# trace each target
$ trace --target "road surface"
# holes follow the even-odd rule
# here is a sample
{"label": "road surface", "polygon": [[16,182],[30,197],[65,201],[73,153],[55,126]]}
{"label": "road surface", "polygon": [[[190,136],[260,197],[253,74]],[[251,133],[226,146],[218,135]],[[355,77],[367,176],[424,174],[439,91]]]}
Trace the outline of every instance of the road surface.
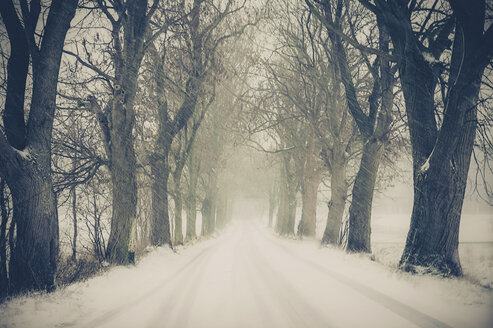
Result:
{"label": "road surface", "polygon": [[373,288],[340,273],[334,268],[303,257],[286,247],[276,236],[250,222],[240,222],[233,225],[226,233],[167,276],[149,285],[140,293],[122,301],[120,305],[95,317],[89,317],[75,323],[66,322],[63,326],[106,327],[270,327],[449,327],[447,324]]}

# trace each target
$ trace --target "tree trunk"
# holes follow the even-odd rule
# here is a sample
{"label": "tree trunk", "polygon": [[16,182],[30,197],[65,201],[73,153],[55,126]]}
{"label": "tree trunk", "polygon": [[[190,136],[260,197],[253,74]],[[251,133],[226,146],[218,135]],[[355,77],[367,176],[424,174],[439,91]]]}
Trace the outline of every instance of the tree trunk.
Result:
{"label": "tree trunk", "polygon": [[93,227],[94,242],[93,246],[94,254],[100,263],[104,260],[106,251],[105,246],[104,238],[102,233],[101,224],[101,216],[98,212],[98,199],[95,191],[93,186],[92,195],[92,206],[94,222]]}
{"label": "tree trunk", "polygon": [[[13,255],[15,249],[16,229],[16,225],[15,218],[13,215],[12,217],[9,228],[8,234],[8,238],[9,248],[10,252],[9,263],[12,261]],[[10,288],[10,281],[9,283],[9,290]]]}
{"label": "tree trunk", "polygon": [[113,86],[113,95],[109,106],[110,112],[103,123],[99,117],[103,132],[107,154],[110,160],[110,168],[112,184],[112,208],[111,229],[105,256],[111,263],[124,264],[129,263],[129,247],[132,236],[132,227],[136,219],[137,207],[136,158],[133,140],[133,130],[135,123],[134,101],[136,96],[139,71],[144,54],[144,39],[150,17],[147,17],[148,1],[130,1],[122,18],[112,24],[113,49],[112,54],[113,64],[115,71],[115,82]]}
{"label": "tree trunk", "polygon": [[[118,99],[112,111],[111,148],[111,164],[112,194],[113,198],[112,207],[111,229],[106,252],[106,257],[111,263],[124,264],[128,263],[128,255],[132,226],[136,218],[137,196],[136,171],[136,158],[133,143],[132,131],[134,123],[133,112],[133,101],[129,101],[125,104],[122,103],[123,99]],[[127,91],[128,94],[133,93],[135,96],[135,88]]]}
{"label": "tree trunk", "polygon": [[446,164],[434,169],[424,167],[417,172],[414,184],[414,201],[410,228],[406,241],[406,246],[400,262],[400,267],[407,271],[416,271],[416,266],[426,267],[427,272],[437,271],[442,274],[460,276],[462,272],[458,251],[460,221],[472,151],[473,150],[476,131],[477,111],[476,106],[480,83],[476,82],[464,87],[463,95],[459,106],[466,108],[465,113],[464,125],[460,130],[460,136],[453,153],[452,159]]}
{"label": "tree trunk", "polygon": [[196,230],[197,208],[197,196],[196,194],[199,175],[199,166],[195,158],[195,154],[192,148],[188,161],[189,182],[186,199],[186,211],[187,223],[186,236],[187,240],[194,240],[197,236]]}
{"label": "tree trunk", "polygon": [[175,213],[175,221],[174,232],[175,230],[174,237],[175,245],[183,245],[183,231],[182,233],[183,225],[182,221],[183,199],[181,189],[181,172],[174,173],[174,181],[175,187],[174,191]]}
{"label": "tree trunk", "polygon": [[209,173],[209,185],[207,186],[205,196],[203,201],[202,210],[202,236],[208,236],[213,234],[216,228],[216,219],[217,197],[217,184],[218,178],[216,170],[212,169],[211,173]]}
{"label": "tree trunk", "polygon": [[170,226],[168,202],[168,183],[169,175],[168,152],[166,149],[160,157],[156,156],[151,162],[151,172],[153,176],[152,191],[152,209],[151,240],[151,245],[157,246],[166,245],[171,245]]}
{"label": "tree trunk", "polygon": [[300,222],[299,222],[297,234],[300,236],[310,237],[314,237],[316,233],[316,217],[317,203],[318,187],[321,180],[314,178],[309,179],[305,179],[303,182],[302,203],[302,214]]}
{"label": "tree trunk", "polygon": [[288,182],[281,182],[280,195],[280,200],[277,219],[276,226],[276,230],[279,234],[284,235],[293,235],[294,231],[296,215],[296,193],[292,189]]}
{"label": "tree trunk", "polygon": [[326,244],[337,245],[339,241],[339,232],[344,213],[347,195],[346,170],[345,163],[341,164],[333,162],[331,169],[331,198],[328,204],[329,209],[326,227],[324,233],[321,243],[324,245]]}
{"label": "tree trunk", "polygon": [[308,147],[306,155],[306,161],[304,167],[302,186],[301,190],[302,192],[302,212],[301,219],[298,226],[297,235],[299,236],[314,237],[316,233],[316,219],[317,201],[318,187],[320,183],[320,176],[316,169],[314,153],[315,149],[314,137],[312,133],[308,141]]}
{"label": "tree trunk", "polygon": [[296,193],[297,191],[295,186],[291,185],[288,190],[288,211],[287,215],[286,230],[282,232],[285,235],[294,235],[295,231],[295,226],[296,214],[297,204]]}
{"label": "tree trunk", "polygon": [[282,235],[293,235],[295,230],[296,208],[296,195],[297,191],[296,182],[296,177],[291,173],[292,155],[287,153],[282,156],[280,181],[279,198],[279,205],[276,226],[276,232]]}
{"label": "tree trunk", "polygon": [[59,239],[56,200],[53,192],[50,166],[47,162],[43,164],[24,161],[23,174],[18,176],[15,183],[10,183],[13,205],[13,215],[17,226],[16,243],[9,266],[10,285],[14,293],[31,289],[52,291],[55,287],[55,274],[57,266],[58,246]]}
{"label": "tree trunk", "polygon": [[194,190],[193,192],[189,192],[186,199],[186,218],[187,222],[186,235],[186,239],[188,240],[192,240],[196,238],[196,222],[197,214],[196,195]]}
{"label": "tree trunk", "polygon": [[349,215],[347,235],[347,242],[345,242],[346,250],[353,252],[364,252],[371,253],[371,216],[373,195],[374,191],[380,162],[384,149],[382,142],[373,138],[364,145],[360,166],[354,184],[352,192],[352,201],[349,210]]}
{"label": "tree trunk", "polygon": [[77,238],[78,234],[77,213],[77,198],[76,187],[75,184],[72,188],[71,192],[72,196],[72,210],[73,228],[72,249],[72,261],[75,262],[77,261]]}
{"label": "tree trunk", "polygon": [[8,288],[7,263],[7,254],[6,250],[7,242],[7,225],[9,218],[7,208],[7,204],[8,200],[5,196],[5,187],[6,187],[4,179],[0,179],[0,216],[1,221],[0,230],[0,302],[4,297],[8,295]]}

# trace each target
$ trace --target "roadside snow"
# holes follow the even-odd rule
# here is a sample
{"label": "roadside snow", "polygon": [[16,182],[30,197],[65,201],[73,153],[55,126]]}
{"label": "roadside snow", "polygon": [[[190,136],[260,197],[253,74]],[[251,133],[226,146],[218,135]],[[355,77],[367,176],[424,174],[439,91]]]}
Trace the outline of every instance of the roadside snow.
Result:
{"label": "roadside snow", "polygon": [[317,264],[334,273],[343,277],[347,277],[355,283],[367,286],[417,310],[454,327],[493,327],[493,290],[476,285],[465,279],[446,279],[434,276],[424,276],[407,274],[371,260],[368,255],[348,254],[339,249],[329,247],[319,248],[319,241],[277,240],[273,242],[282,244],[288,251],[308,261]]}
{"label": "roadside snow", "polygon": [[114,267],[98,276],[61,288],[50,294],[42,293],[35,293],[17,297],[0,305],[0,327],[57,327],[77,325],[89,318],[128,306],[128,300],[140,297],[145,297],[151,294],[156,287],[170,281],[179,274],[178,270],[189,261],[195,257],[199,256],[202,251],[218,240],[207,240],[189,248],[185,247],[180,249],[175,253],[167,247],[155,248],[135,266],[124,266]]}
{"label": "roadside snow", "polygon": [[[478,215],[464,214],[461,221],[459,240],[459,255],[464,274],[466,279],[472,282],[488,288],[493,288],[493,217],[490,215]],[[410,216],[406,214],[396,214],[392,215],[388,214],[375,214],[372,220],[372,250],[377,261],[391,268],[396,268],[402,254],[404,247],[409,224]]]}

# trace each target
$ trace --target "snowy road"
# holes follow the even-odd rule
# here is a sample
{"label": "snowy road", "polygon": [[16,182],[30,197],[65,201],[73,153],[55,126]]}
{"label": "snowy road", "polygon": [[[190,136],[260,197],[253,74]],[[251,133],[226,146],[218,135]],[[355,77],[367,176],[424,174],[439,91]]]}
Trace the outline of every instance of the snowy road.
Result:
{"label": "snowy road", "polygon": [[[199,246],[183,250],[181,255],[168,259],[169,265],[157,266],[152,262],[146,263],[146,269],[124,269],[119,279],[101,278],[98,283],[66,291],[33,305],[34,311],[23,322],[13,309],[2,309],[11,321],[10,326],[36,323],[42,326],[77,327],[451,327],[487,327],[492,323],[490,303],[478,304],[477,298],[472,305],[440,298],[448,295],[429,291],[426,284],[417,285],[395,273],[389,276],[388,271],[365,259],[347,260],[348,256],[340,254],[331,260],[321,261],[328,249],[317,249],[314,243],[279,239],[266,230],[248,222],[236,222],[223,236]],[[99,290],[92,294],[85,289]],[[60,318],[56,320],[50,317],[58,314]]]}

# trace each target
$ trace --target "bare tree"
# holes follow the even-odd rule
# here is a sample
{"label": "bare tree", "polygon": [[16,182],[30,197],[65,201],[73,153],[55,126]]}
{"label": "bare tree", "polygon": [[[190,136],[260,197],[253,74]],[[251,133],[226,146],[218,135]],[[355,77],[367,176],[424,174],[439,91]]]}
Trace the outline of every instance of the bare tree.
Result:
{"label": "bare tree", "polygon": [[[20,1],[22,18],[18,17],[16,9],[12,1],[1,1],[0,6],[0,13],[8,33],[11,46],[8,68],[7,97],[4,114],[5,134],[0,132],[0,173],[7,183],[13,198],[13,213],[17,228],[16,242],[9,268],[10,281],[13,293],[31,289],[42,289],[53,290],[55,286],[54,278],[57,265],[56,261],[58,253],[58,221],[56,201],[51,178],[51,136],[54,116],[59,69],[65,37],[75,13],[78,1],[74,0],[62,1],[56,0],[51,2],[42,35],[38,35],[37,26],[41,10],[41,1],[32,1],[28,7],[27,1]],[[30,57],[32,62],[33,84],[30,109],[25,123],[24,98]]]}
{"label": "bare tree", "polygon": [[[301,5],[293,8],[286,5],[283,11],[283,19],[287,21],[279,28],[282,47],[276,51],[282,59],[280,63],[271,62],[267,65],[268,71],[275,86],[269,87],[284,97],[284,102],[292,104],[298,113],[308,125],[316,140],[313,146],[330,174],[331,199],[328,204],[329,210],[326,227],[321,243],[337,244],[339,240],[339,231],[346,205],[350,183],[349,175],[347,171],[348,165],[357,150],[356,141],[357,132],[354,128],[353,121],[341,96],[341,88],[338,79],[340,73],[335,65],[336,60],[334,55],[327,43],[329,37],[318,21],[314,20],[305,6]],[[321,176],[321,169],[309,161],[313,159],[307,158],[306,175],[302,178],[307,179],[306,191],[316,196],[317,181]],[[312,228],[306,230],[313,234],[315,219],[311,219]],[[312,201],[312,208],[317,203]],[[307,146],[312,142],[308,139]],[[305,217],[309,213],[305,210]],[[303,144],[304,149],[308,148]]]}
{"label": "bare tree", "polygon": [[[354,83],[347,52],[340,34],[343,30],[342,12],[344,8],[348,17],[349,28],[354,37],[356,33],[352,19],[357,19],[362,17],[352,18],[349,13],[355,13],[358,9],[348,3],[344,6],[343,1],[338,1],[334,6],[330,0],[322,1],[321,6],[322,14],[311,2],[307,0],[307,4],[313,13],[326,25],[329,38],[332,42],[335,60],[338,66],[341,81],[344,86],[348,108],[357,125],[363,146],[360,164],[352,190],[352,199],[349,211],[349,216],[344,234],[345,239],[343,243],[348,251],[365,252],[371,252],[370,236],[371,232],[371,217],[372,201],[380,163],[385,151],[385,147],[388,142],[392,119],[391,114],[393,100],[394,70],[389,59],[390,55],[385,56],[389,51],[389,38],[385,29],[380,23],[378,30],[378,46],[381,53],[371,64],[366,52],[362,51],[361,55],[373,79],[373,85],[367,99],[368,109],[364,109],[358,97],[358,91]],[[371,22],[374,26],[377,22]]]}
{"label": "bare tree", "polygon": [[83,56],[78,52],[66,51],[85,67],[95,72],[105,83],[110,92],[105,104],[101,106],[97,98],[92,94],[88,98],[91,109],[98,118],[107,157],[108,166],[111,174],[113,201],[111,227],[111,231],[106,250],[108,260],[113,263],[122,264],[128,262],[128,250],[132,228],[136,216],[137,198],[136,169],[136,158],[133,140],[133,133],[135,122],[135,100],[137,89],[139,71],[145,51],[155,38],[162,33],[161,29],[151,30],[149,26],[150,21],[159,4],[158,0],[152,2],[132,0],[115,2],[110,4],[103,0],[96,0],[96,8],[101,11],[110,26],[111,36],[111,44],[108,48],[111,59],[112,73],[107,73],[91,55],[84,40],[82,47]]}
{"label": "bare tree", "polygon": [[[239,25],[233,20],[236,14],[243,11],[245,7],[245,2],[236,3],[232,0],[228,0],[222,8],[215,6],[214,2],[209,0],[194,0],[181,20],[176,32],[183,40],[179,40],[185,45],[182,53],[188,60],[178,59],[179,64],[183,66],[183,71],[178,74],[179,78],[170,82],[172,88],[179,86],[180,100],[176,109],[171,106],[170,96],[166,91],[166,87],[169,82],[169,67],[166,67],[166,44],[163,45],[163,53],[158,56],[154,56],[156,63],[156,87],[155,92],[158,105],[158,134],[154,150],[151,156],[151,169],[153,177],[153,198],[152,202],[153,210],[151,234],[151,244],[156,245],[171,244],[168,202],[168,181],[171,169],[169,165],[169,155],[173,141],[178,134],[185,126],[196,110],[198,102],[206,95],[204,83],[214,84],[214,70],[220,70],[217,66],[217,55],[219,47],[228,39],[242,34],[246,27],[255,23],[248,21]],[[181,80],[182,75],[186,77]]]}
{"label": "bare tree", "polygon": [[[459,226],[468,173],[477,127],[477,101],[484,70],[491,61],[493,50],[493,27],[485,28],[485,1],[476,1],[472,3],[451,0],[447,3],[440,1],[429,3],[409,1],[395,2],[377,0],[372,2],[360,0],[362,4],[375,13],[380,21],[387,27],[397,56],[400,78],[404,95],[412,147],[414,187],[414,201],[410,228],[400,266],[404,270],[414,271],[421,266],[446,275],[462,275],[458,251]],[[453,33],[454,38],[450,57],[450,70],[444,70],[444,62],[440,60],[440,55],[452,45],[449,36]],[[439,111],[439,105],[435,93],[439,81],[448,81],[441,84],[443,111]],[[425,16],[413,14],[418,10],[429,12]]]}

